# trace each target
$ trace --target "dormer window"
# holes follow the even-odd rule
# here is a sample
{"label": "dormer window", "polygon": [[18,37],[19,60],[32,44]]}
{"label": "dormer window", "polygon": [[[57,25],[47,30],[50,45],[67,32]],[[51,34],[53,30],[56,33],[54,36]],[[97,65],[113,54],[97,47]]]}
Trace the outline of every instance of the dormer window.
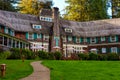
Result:
{"label": "dormer window", "polygon": [[33,25],[33,29],[41,29],[42,28],[41,25]]}
{"label": "dormer window", "polygon": [[66,28],[65,27],[65,32],[72,33],[72,29]]}
{"label": "dormer window", "polygon": [[52,22],[52,18],[48,17],[46,17],[40,16],[40,20],[43,21],[45,21]]}

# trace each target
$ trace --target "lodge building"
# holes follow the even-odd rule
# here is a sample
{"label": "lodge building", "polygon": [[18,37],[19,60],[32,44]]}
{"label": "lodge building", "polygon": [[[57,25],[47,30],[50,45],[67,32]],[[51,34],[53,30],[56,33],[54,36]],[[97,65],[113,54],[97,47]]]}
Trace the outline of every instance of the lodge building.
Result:
{"label": "lodge building", "polygon": [[71,53],[76,53],[85,52],[94,51],[98,53],[120,53],[120,18],[112,19],[101,20],[85,22],[79,22],[64,20],[59,18],[59,9],[55,7],[52,10],[44,9],[41,10],[39,16],[30,15],[17,13],[15,12],[4,11],[0,10],[0,49],[7,50],[5,49],[14,48],[22,48],[31,49],[32,51],[36,51],[43,50],[49,52],[59,51],[63,53],[65,57],[66,56],[70,56]]}

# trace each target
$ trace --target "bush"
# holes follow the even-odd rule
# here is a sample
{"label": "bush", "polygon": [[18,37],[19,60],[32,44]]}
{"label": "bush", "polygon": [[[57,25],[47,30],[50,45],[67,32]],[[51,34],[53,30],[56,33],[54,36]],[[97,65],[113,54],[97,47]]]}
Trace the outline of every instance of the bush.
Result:
{"label": "bush", "polygon": [[35,58],[35,54],[31,51],[27,49],[23,49],[15,48],[11,48],[10,52],[11,50],[11,57],[10,55],[9,59],[21,59],[23,57],[26,59],[34,59]]}
{"label": "bush", "polygon": [[94,53],[89,53],[89,60],[98,60],[98,54]]}
{"label": "bush", "polygon": [[108,60],[119,60],[119,55],[115,53],[109,53],[108,56]]}
{"label": "bush", "polygon": [[80,53],[78,54],[79,60],[88,60],[89,59],[89,55],[85,53]]}
{"label": "bush", "polygon": [[40,58],[41,59],[48,59],[48,53],[44,51],[38,51],[38,55]]}
{"label": "bush", "polygon": [[108,58],[109,57],[105,54],[98,54],[98,60],[107,60]]}
{"label": "bush", "polygon": [[55,58],[54,53],[50,52],[48,54],[48,59],[51,60],[55,60]]}
{"label": "bush", "polygon": [[1,52],[0,55],[0,59],[6,59],[11,55],[10,51],[4,51],[6,52]]}
{"label": "bush", "polygon": [[60,52],[56,51],[55,53],[54,51],[54,56],[56,60],[61,60],[62,58],[62,54]]}

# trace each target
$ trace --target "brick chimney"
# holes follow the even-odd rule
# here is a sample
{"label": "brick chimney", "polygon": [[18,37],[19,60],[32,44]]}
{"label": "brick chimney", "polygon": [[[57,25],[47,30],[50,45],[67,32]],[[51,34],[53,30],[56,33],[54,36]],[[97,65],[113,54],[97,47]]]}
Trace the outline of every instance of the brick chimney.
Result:
{"label": "brick chimney", "polygon": [[61,51],[61,48],[60,43],[61,45],[60,33],[59,20],[59,9],[56,7],[55,6],[52,10],[53,26],[52,29],[53,33],[51,39],[51,52],[60,51]]}

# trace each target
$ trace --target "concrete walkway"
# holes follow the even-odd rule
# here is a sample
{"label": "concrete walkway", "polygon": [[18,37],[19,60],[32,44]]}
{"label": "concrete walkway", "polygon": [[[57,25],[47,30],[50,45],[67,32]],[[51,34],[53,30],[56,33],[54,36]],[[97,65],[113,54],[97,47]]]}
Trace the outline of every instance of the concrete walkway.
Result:
{"label": "concrete walkway", "polygon": [[19,80],[50,80],[50,70],[41,64],[40,65],[41,61],[36,61],[38,62],[32,62],[31,65],[33,66],[34,72],[32,74],[25,78]]}

